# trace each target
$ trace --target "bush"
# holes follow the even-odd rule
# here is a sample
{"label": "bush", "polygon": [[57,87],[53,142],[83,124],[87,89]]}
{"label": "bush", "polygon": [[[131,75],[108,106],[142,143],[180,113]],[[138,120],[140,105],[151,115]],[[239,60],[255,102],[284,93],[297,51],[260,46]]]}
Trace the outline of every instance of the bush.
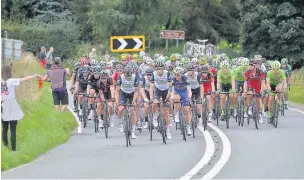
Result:
{"label": "bush", "polygon": [[233,58],[240,57],[241,55],[241,48],[240,44],[234,43],[236,44],[229,44],[227,40],[221,40],[219,44],[218,43],[217,47],[220,53],[225,53],[228,57]]}
{"label": "bush", "polygon": [[1,23],[1,28],[2,36],[4,36],[5,29],[8,33],[8,39],[16,39],[21,40],[24,42],[23,46],[23,50],[32,52],[36,54],[40,51],[39,47],[43,45],[47,47],[54,47],[56,56],[65,57],[69,56],[75,47],[76,44],[78,43],[79,31],[76,25],[72,23],[68,22],[60,22],[56,24],[51,24],[44,26],[39,26],[36,24],[19,24],[15,22],[2,20]]}

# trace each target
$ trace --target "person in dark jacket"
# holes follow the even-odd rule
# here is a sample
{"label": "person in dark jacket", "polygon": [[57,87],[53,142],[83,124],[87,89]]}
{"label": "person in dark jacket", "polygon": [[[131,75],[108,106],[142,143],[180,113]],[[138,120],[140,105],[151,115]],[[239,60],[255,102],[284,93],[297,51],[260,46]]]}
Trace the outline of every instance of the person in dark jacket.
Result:
{"label": "person in dark jacket", "polygon": [[51,68],[47,70],[45,75],[43,79],[45,81],[49,81],[51,82],[51,86],[54,104],[57,111],[60,111],[60,103],[61,105],[61,110],[62,112],[66,111],[68,103],[68,94],[66,86],[66,76],[70,75],[69,74],[69,70],[67,68],[63,68],[60,64],[61,64],[61,60],[59,57],[55,57],[57,58],[54,58],[53,64]]}

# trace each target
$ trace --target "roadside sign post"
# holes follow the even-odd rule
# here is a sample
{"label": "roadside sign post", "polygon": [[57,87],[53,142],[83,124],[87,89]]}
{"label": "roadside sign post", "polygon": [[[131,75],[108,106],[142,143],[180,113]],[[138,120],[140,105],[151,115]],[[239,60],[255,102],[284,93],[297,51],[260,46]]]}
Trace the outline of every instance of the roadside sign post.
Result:
{"label": "roadside sign post", "polygon": [[10,62],[11,64],[13,60],[20,60],[22,56],[22,42],[21,40],[7,39],[3,39],[2,37],[1,42],[2,47],[1,54],[1,58],[4,62],[1,64],[7,64],[10,59]]}
{"label": "roadside sign post", "polygon": [[179,40],[184,40],[185,36],[185,32],[184,31],[168,30],[161,30],[160,33],[160,38],[162,39],[166,39],[166,48],[168,51],[168,40],[171,39],[175,39],[176,41],[176,46],[178,49],[179,45]]}
{"label": "roadside sign post", "polygon": [[110,39],[110,48],[111,52],[135,52],[144,51],[145,49],[145,36],[137,36],[133,35],[135,36],[111,36]]}

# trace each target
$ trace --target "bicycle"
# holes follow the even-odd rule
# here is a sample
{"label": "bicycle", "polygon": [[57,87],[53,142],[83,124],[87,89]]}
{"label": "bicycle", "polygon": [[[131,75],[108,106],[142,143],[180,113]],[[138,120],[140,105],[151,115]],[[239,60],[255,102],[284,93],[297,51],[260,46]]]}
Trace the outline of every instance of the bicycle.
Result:
{"label": "bicycle", "polygon": [[123,121],[123,127],[125,135],[126,141],[126,145],[127,147],[131,146],[132,137],[131,136],[132,130],[131,115],[130,108],[134,105],[129,103],[130,99],[128,97],[125,105],[122,106],[124,106]]}
{"label": "bicycle", "polygon": [[99,98],[99,93],[98,93],[94,96],[92,96],[86,95],[87,98],[93,98],[94,100],[93,99],[92,109],[91,109],[93,112],[94,130],[96,134],[99,130],[99,122],[97,114],[97,102],[96,100],[98,96]]}
{"label": "bicycle", "polygon": [[150,101],[149,103],[148,106],[149,104],[148,113],[148,124],[150,135],[150,141],[152,141],[152,132],[154,128],[153,123],[153,119],[152,106]]}
{"label": "bicycle", "polygon": [[242,91],[239,91],[238,100],[237,108],[237,112],[236,121],[237,121],[239,126],[243,126],[244,124],[244,99],[242,93]]}
{"label": "bicycle", "polygon": [[105,132],[105,137],[108,138],[108,129],[110,126],[110,115],[108,107],[108,101],[106,98],[104,102],[103,100],[104,105],[103,112],[103,125]]}
{"label": "bicycle", "polygon": [[83,95],[82,107],[81,111],[82,109],[82,115],[81,117],[78,112],[78,115],[78,116],[81,122],[83,122],[83,128],[86,128],[87,122],[87,113],[88,103],[87,94],[85,93],[77,93],[77,95]]}
{"label": "bicycle", "polygon": [[256,94],[253,90],[253,93],[244,93],[244,95],[253,95],[253,100],[251,104],[252,111],[252,115],[250,116],[248,116],[247,121],[247,122],[249,126],[250,118],[251,116],[255,123],[255,127],[258,131],[258,124],[259,114],[258,105],[256,101],[257,93]]}
{"label": "bicycle", "polygon": [[207,121],[208,117],[207,108],[207,103],[206,98],[207,94],[205,92],[202,102],[202,116],[204,131],[208,130],[207,129]]}
{"label": "bicycle", "polygon": [[216,120],[217,124],[217,126],[219,126],[219,122],[220,110],[220,97],[219,96],[221,95],[217,94],[215,96],[215,108],[214,119]]}
{"label": "bicycle", "polygon": [[277,98],[277,94],[281,93],[285,93],[283,92],[272,91],[273,95],[274,93],[274,98],[272,106],[272,115],[268,120],[268,122],[272,124],[275,128],[277,128],[278,122],[279,110],[280,106]]}
{"label": "bicycle", "polygon": [[226,128],[229,129],[229,125],[230,113],[231,112],[230,109],[230,94],[232,93],[228,92],[222,92],[218,94],[223,94],[227,95],[226,97],[226,101],[224,105],[224,117],[220,117],[224,119],[225,122],[226,120]]}
{"label": "bicycle", "polygon": [[191,125],[193,138],[195,138],[195,128],[196,128],[198,123],[197,112],[197,106],[195,97],[192,97],[191,105],[191,109],[192,113],[190,114],[192,114]]}
{"label": "bicycle", "polygon": [[159,99],[161,100],[156,103],[158,106],[158,116],[157,118],[159,125],[157,128],[158,132],[161,134],[163,141],[164,144],[166,144],[167,135],[166,132],[166,128],[165,121],[162,111],[163,108],[164,110],[164,107],[160,107],[162,106],[160,105],[168,102],[167,98],[164,102],[162,99],[162,98]]}
{"label": "bicycle", "polygon": [[184,103],[188,101],[183,102],[179,101],[181,102],[173,102],[176,103],[181,103],[181,106],[178,112],[179,118],[179,126],[181,131],[181,135],[183,135],[183,139],[185,142],[187,138],[186,137],[186,129],[187,131],[186,126],[187,125],[185,121],[186,121],[185,118],[184,111],[182,105],[182,103]]}

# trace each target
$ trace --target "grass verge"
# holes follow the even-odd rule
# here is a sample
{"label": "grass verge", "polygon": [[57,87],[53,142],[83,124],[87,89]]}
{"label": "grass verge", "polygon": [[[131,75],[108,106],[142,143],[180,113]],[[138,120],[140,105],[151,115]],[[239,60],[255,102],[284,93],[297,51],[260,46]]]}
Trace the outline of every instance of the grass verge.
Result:
{"label": "grass verge", "polygon": [[304,90],[303,92],[304,86],[304,67],[302,67],[302,68],[298,70],[294,70],[291,77],[292,79],[292,85],[289,94],[289,101],[291,101],[298,104],[304,105]]}
{"label": "grass verge", "polygon": [[[56,112],[53,103],[52,96],[50,92],[50,83],[44,83],[42,89],[38,89],[38,84],[37,80],[31,80],[30,82],[26,82],[19,86],[16,93],[17,99],[25,115],[23,119],[18,122],[17,129],[17,152],[12,152],[2,144],[1,151],[1,170],[4,171],[9,169],[29,162],[41,154],[67,141],[71,137],[71,132],[77,125],[72,114],[70,112],[60,113]],[[13,64],[13,69],[14,77],[22,77],[36,73],[43,74],[44,72],[36,61],[32,60],[23,60]]]}

